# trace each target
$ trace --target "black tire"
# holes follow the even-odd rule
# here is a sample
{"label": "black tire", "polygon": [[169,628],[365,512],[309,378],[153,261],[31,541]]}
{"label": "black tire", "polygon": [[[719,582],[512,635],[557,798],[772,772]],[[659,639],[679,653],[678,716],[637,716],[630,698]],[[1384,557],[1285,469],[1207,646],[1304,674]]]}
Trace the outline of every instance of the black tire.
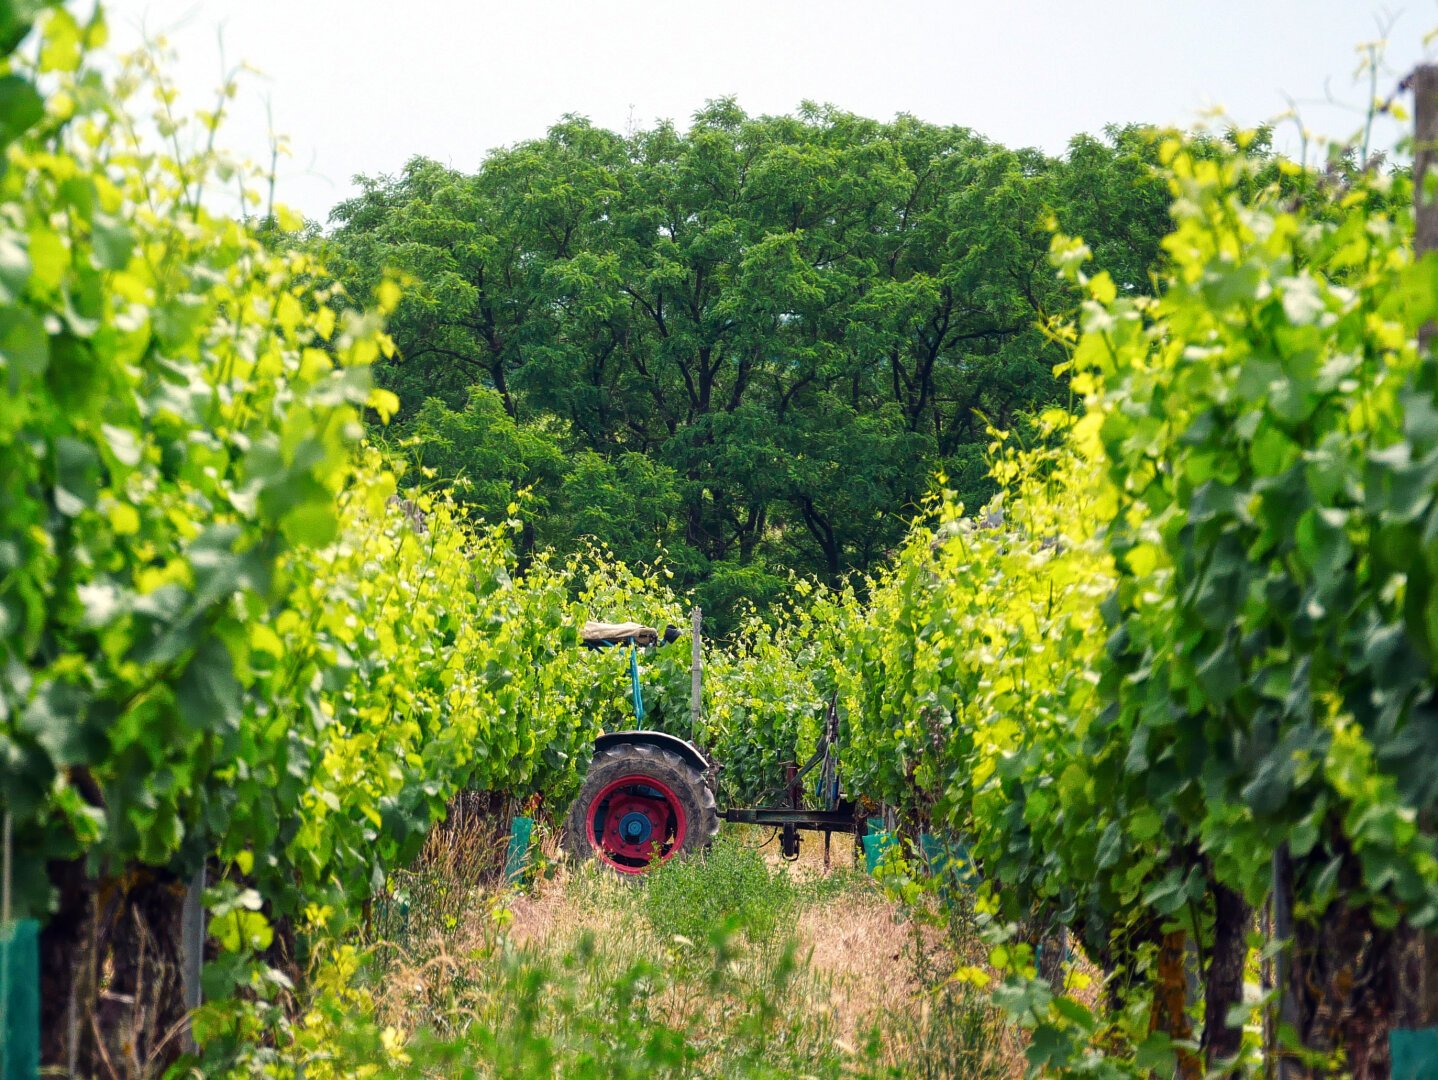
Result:
{"label": "black tire", "polygon": [[[580,791],[566,818],[565,844],[568,854],[577,861],[583,861],[599,854],[595,840],[590,833],[591,808],[607,792],[616,782],[627,777],[651,778],[672,794],[683,816],[685,826],[682,842],[668,845],[662,852],[663,857],[686,854],[707,848],[718,834],[719,820],[715,797],[703,773],[672,752],[654,746],[637,744],[618,744],[595,752]],[[603,860],[618,869],[635,874],[648,867],[640,865],[623,865],[608,856]]]}

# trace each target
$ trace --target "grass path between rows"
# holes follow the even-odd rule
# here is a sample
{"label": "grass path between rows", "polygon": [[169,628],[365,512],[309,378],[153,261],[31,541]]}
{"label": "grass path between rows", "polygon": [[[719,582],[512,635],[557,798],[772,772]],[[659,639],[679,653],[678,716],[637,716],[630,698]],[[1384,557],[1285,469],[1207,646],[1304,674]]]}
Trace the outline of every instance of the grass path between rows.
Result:
{"label": "grass path between rows", "polygon": [[825,871],[817,837],[807,844],[798,862],[784,862],[760,830],[733,829],[706,856],[673,861],[640,880],[624,879],[595,866],[569,867],[542,859],[537,882],[518,892],[466,881],[462,859],[442,850],[405,879],[398,904],[383,921],[372,986],[378,1019],[400,1032],[430,1031],[445,1050],[432,1074],[516,1077],[1011,1077],[1022,1073],[1022,1049],[977,991],[947,979],[957,965],[981,961],[981,949],[949,919],[925,918],[925,910],[897,904],[852,863],[851,846],[834,840],[832,870]]}

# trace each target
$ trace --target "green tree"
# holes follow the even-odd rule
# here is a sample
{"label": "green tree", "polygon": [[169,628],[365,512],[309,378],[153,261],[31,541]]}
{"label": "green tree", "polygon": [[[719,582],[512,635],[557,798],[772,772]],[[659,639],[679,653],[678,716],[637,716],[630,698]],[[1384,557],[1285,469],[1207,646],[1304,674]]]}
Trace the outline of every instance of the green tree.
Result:
{"label": "green tree", "polygon": [[[483,520],[500,522],[512,516],[509,507],[522,497],[526,504],[526,521],[546,514],[566,472],[566,461],[554,424],[519,424],[505,410],[501,395],[485,386],[471,386],[466,407],[455,411],[438,398],[430,398],[421,406],[413,424],[414,454],[423,466],[446,478],[455,490],[457,498]],[[534,541],[532,524],[526,539],[531,549]]]}
{"label": "green tree", "polygon": [[[364,289],[392,266],[416,281],[391,324],[400,359],[380,366],[379,380],[401,398],[400,425],[425,437],[436,428],[431,397],[460,413],[474,383],[490,389],[516,424],[559,420],[567,452],[589,451],[614,463],[639,453],[674,477],[662,496],[673,521],[645,534],[663,538],[684,577],[712,607],[766,594],[770,575],[796,571],[830,580],[871,568],[902,541],[905,523],[941,468],[971,510],[995,493],[983,462],[989,423],[1011,428],[1067,394],[1050,369],[1063,358],[1039,325],[1073,306],[1075,295],[1046,262],[1051,224],[1081,229],[1127,291],[1147,291],[1168,211],[1165,187],[1152,177],[1153,149],[1146,131],[1130,127],[1076,140],[1064,158],[1003,148],[964,128],[935,126],[904,115],[886,124],[807,102],[794,115],[753,117],[725,98],[700,109],[687,132],[667,123],[623,137],[567,116],[544,137],[496,152],[471,175],[416,158],[399,177],[363,179],[360,195],[336,208],[328,241],[350,287]],[[601,520],[625,551],[611,502],[587,516],[580,484],[572,483],[563,509],[571,518]],[[563,523],[536,522],[537,535],[580,536]],[[550,497],[539,516],[560,509]]]}

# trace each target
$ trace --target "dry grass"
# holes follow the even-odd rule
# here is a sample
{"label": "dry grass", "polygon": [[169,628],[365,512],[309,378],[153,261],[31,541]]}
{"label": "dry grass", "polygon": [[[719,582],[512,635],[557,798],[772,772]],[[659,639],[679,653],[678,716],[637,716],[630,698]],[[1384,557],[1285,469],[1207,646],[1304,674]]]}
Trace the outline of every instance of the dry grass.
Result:
{"label": "dry grass", "polygon": [[[838,1074],[994,1078],[1022,1075],[1022,1044],[999,1022],[980,992],[947,979],[958,964],[982,963],[982,949],[974,940],[955,939],[942,926],[888,900],[867,876],[853,870],[852,840],[835,837],[832,873],[824,872],[821,841],[815,836],[795,863],[780,860],[776,843],[760,848],[766,865],[789,878],[776,927],[743,941],[716,967],[711,945],[658,928],[646,906],[647,883],[560,865],[546,879],[522,893],[497,889],[508,820],[485,823],[479,817],[454,821],[431,843],[410,885],[408,917],[380,928],[388,936],[377,949],[383,975],[373,987],[379,1021],[406,1032],[422,1026],[452,1037],[479,1026],[510,1024],[506,984],[496,973],[517,956],[560,975],[577,1001],[601,1000],[611,980],[639,960],[661,975],[646,985],[646,1006],[694,1046],[711,1047],[716,1058],[696,1074],[722,1073],[737,1040],[768,1039],[763,1053],[806,1064],[827,1055],[853,1059]],[[777,1013],[764,1032],[734,1035],[755,1011]],[[767,833],[734,830],[729,841],[759,847]],[[563,1033],[574,1019],[555,1015],[543,1021]],[[540,864],[554,866],[553,837],[544,840],[552,848]]]}
{"label": "dry grass", "polygon": [[[386,947],[385,977],[374,988],[377,1020],[406,1032],[423,1025],[448,1038],[478,1029],[499,1030],[530,1023],[514,993],[532,973],[543,971],[546,983],[539,1024],[548,1038],[578,1044],[593,1034],[585,1025],[602,1015],[601,1030],[631,1037],[658,1024],[683,1033],[685,1042],[715,1059],[713,1073],[727,1073],[727,1057],[747,1059],[761,1053],[811,1058],[832,1041],[829,1020],[822,1011],[795,1023],[783,1017],[736,1032],[736,1017],[780,1003],[791,1005],[821,998],[822,988],[803,970],[777,984],[767,957],[757,948],[740,949],[716,968],[712,953],[662,939],[644,919],[635,883],[587,871],[571,880],[561,873],[533,894],[507,897],[500,906],[496,896],[477,889],[468,895],[469,918],[450,926],[446,922]],[[638,981],[642,997],[632,1002],[614,988],[626,982],[626,969],[646,972]]]}
{"label": "dry grass", "polygon": [[1025,1069],[1023,1036],[986,1005],[983,993],[948,978],[959,965],[986,966],[986,951],[975,937],[955,941],[939,918],[925,919],[922,911],[907,911],[886,898],[876,887],[849,891],[804,911],[795,927],[813,970],[828,983],[839,1036],[857,1046],[877,1027],[882,1033],[877,1060],[907,1076],[1022,1077]]}
{"label": "dry grass", "polygon": [[840,1034],[852,1043],[860,1042],[877,1017],[915,1007],[927,990],[910,958],[916,940],[922,948],[942,949],[937,932],[898,918],[894,906],[875,894],[847,894],[826,905],[805,909],[795,926],[796,934],[812,968],[827,979]]}
{"label": "dry grass", "polygon": [[511,819],[521,811],[517,801],[478,792],[463,792],[452,801],[446,819],[429,833],[415,868],[458,883],[499,885],[503,873]]}
{"label": "dry grass", "polygon": [[[784,869],[794,880],[810,884],[842,877],[846,884],[830,898],[803,909],[794,929],[813,971],[827,982],[838,1035],[853,1046],[862,1043],[876,1025],[883,1033],[879,1060],[907,1075],[1021,1077],[1025,1068],[1023,1034],[979,1004],[980,993],[948,981],[957,966],[987,967],[987,950],[976,937],[953,932],[932,902],[911,911],[889,899],[861,870],[865,862],[851,837],[836,833],[831,842],[829,868],[825,868],[822,836],[804,833],[797,860],[784,860],[776,839],[760,848],[770,866]],[[950,1061],[951,1046],[934,1046],[947,1041],[952,1013],[969,1011],[990,1029],[980,1057]],[[738,826],[733,834],[756,846],[769,838],[767,830]]]}

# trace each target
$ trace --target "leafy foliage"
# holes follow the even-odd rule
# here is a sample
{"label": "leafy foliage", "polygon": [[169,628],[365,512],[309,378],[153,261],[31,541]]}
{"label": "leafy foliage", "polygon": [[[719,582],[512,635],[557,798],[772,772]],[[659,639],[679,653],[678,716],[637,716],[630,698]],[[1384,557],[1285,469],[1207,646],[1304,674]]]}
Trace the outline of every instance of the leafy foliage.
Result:
{"label": "leafy foliage", "polygon": [[[575,628],[587,615],[661,617],[674,599],[601,556],[518,564],[507,523],[479,532],[449,496],[401,488],[403,470],[361,442],[363,409],[388,416],[394,396],[370,387],[369,366],[392,347],[380,326],[399,289],[380,280],[372,309],[356,309],[311,254],[292,246],[284,215],[255,225],[212,213],[205,185],[238,175],[208,138],[219,116],[203,116],[201,148],[180,158],[152,151],[132,118],[147,94],[177,148],[190,130],[148,56],[127,61],[109,83],[87,52],[104,42],[104,25],[55,8],[41,13],[35,48],[9,56],[3,77],[22,108],[12,112],[0,196],[0,377],[7,387],[0,406],[0,799],[14,828],[17,910],[45,917],[45,1000],[100,992],[82,973],[111,963],[107,993],[162,995],[125,1053],[160,1056],[180,999],[162,980],[175,978],[182,885],[205,867],[217,959],[207,967],[199,1036],[236,1052],[263,1035],[247,999],[283,996],[315,931],[339,932],[417,847],[456,790],[475,788],[568,797],[598,731],[622,708],[622,692],[595,698],[596,682],[623,686],[621,658],[580,651]],[[83,1062],[126,1034],[117,1023],[72,1048]],[[87,938],[102,899],[111,915]]]}
{"label": "leafy foliage", "polygon": [[[1254,140],[1165,144],[1172,227],[1162,239],[1150,139],[1134,130],[1076,142],[1062,162],[902,119],[883,126],[827,109],[762,119],[714,102],[686,135],[666,126],[625,140],[576,120],[493,158],[472,178],[421,161],[340,209],[333,244],[351,288],[341,288],[283,212],[256,223],[213,214],[204,191],[243,174],[212,147],[218,112],[198,117],[199,150],[155,153],[132,119],[148,93],[158,131],[177,148],[192,129],[144,57],[109,78],[89,58],[105,28],[52,5],[1,6],[0,202],[0,795],[14,828],[19,910],[46,916],[46,1008],[84,993],[82,946],[114,1001],[133,1000],[175,947],[182,885],[205,869],[214,945],[194,1029],[212,1060],[275,1067],[267,1037],[291,1024],[284,999],[312,941],[338,959],[298,1037],[322,1043],[346,1029],[330,1011],[362,1006],[353,951],[335,943],[464,787],[568,798],[597,731],[627,725],[624,654],[579,650],[574,628],[587,617],[683,624],[683,603],[650,556],[676,551],[680,588],[700,581],[738,628],[727,647],[710,650],[702,740],[724,764],[729,795],[756,799],[816,743],[831,694],[844,716],[843,775],[850,790],[967,836],[981,869],[1002,1001],[1030,1027],[1033,1068],[1103,1076],[1221,1063],[1245,1050],[1235,1028],[1252,907],[1267,898],[1283,913],[1302,1048],[1381,1070],[1405,940],[1438,921],[1435,641],[1438,624],[1438,368],[1417,334],[1438,315],[1435,257],[1412,258],[1409,180],[1336,166],[1323,176],[1268,158]],[[1032,977],[1043,928],[1068,926],[1105,971],[1113,1012],[1102,1017]],[[560,995],[583,1061],[687,1063],[689,1050],[641,1024],[605,1059],[581,1000]],[[688,655],[670,648],[644,657],[653,722],[688,735]],[[558,1050],[530,1026],[513,1042],[486,1027],[482,1054],[541,1072]],[[386,421],[402,404],[408,467],[362,439],[365,413]],[[955,478],[907,533],[899,516],[939,464]],[[507,968],[526,1024],[552,971]],[[1051,245],[1060,281],[1039,270],[1054,209],[1091,235]],[[639,967],[603,986],[620,1013],[659,976]],[[1190,1002],[1182,960],[1190,937],[1205,960],[1203,1003]],[[657,879],[655,903],[708,880],[681,866]],[[751,891],[763,868],[721,853],[714,866]],[[1035,375],[1057,359],[1077,412],[1048,407],[1065,389]],[[1081,296],[1078,324],[1032,327]],[[759,619],[745,599],[797,596]],[[838,581],[852,567],[878,568],[862,590]],[[115,1030],[71,1052],[104,1058]],[[382,269],[393,263],[415,280],[408,295]],[[755,1039],[775,1030],[767,1000]]]}
{"label": "leafy foliage", "polygon": [[[1030,918],[1071,926],[1110,978],[1110,994],[1137,1007],[1101,1019],[1021,977],[1001,993],[1034,1030],[1033,1064],[1084,1073],[1177,1061],[1190,1076],[1195,1045],[1215,1064],[1241,1049],[1227,1012],[1239,1003],[1250,909],[1268,896],[1292,914],[1292,985],[1301,1045],[1321,1054],[1342,1048],[1359,1070],[1386,1059],[1386,1028],[1397,1022],[1382,988],[1397,976],[1406,928],[1432,925],[1438,864],[1424,821],[1438,793],[1420,763],[1434,744],[1429,587],[1433,362],[1415,338],[1433,312],[1433,259],[1412,260],[1407,179],[1334,169],[1328,176],[1175,140],[1166,145],[1175,227],[1162,243],[1171,261],[1156,299],[1119,287],[1109,272],[1085,273],[1086,245],[1055,240],[1054,261],[1086,294],[1067,372],[1084,410],[1046,418],[1050,449],[1014,453],[996,438],[994,475],[1002,492],[975,524],[948,496],[874,587],[871,603],[841,636],[840,686],[849,724],[851,786],[968,834],[986,877],[1000,965],[1031,972],[1034,955],[1020,928]],[[1183,940],[1192,934],[1207,965],[1203,1009],[1185,1001]],[[1094,1042],[1117,1039],[1132,1053],[1095,1057]]]}
{"label": "leafy foliage", "polygon": [[[0,678],[0,787],[16,824],[22,864],[42,873],[44,859],[88,854],[114,862],[199,862],[214,835],[249,842],[247,810],[203,780],[253,749],[260,675],[284,649],[256,632],[290,607],[287,553],[329,544],[341,530],[335,497],[346,480],[366,401],[385,409],[389,394],[371,394],[367,367],[387,346],[377,316],[349,309],[309,255],[265,250],[240,222],[214,217],[202,205],[202,184],[226,164],[211,152],[174,164],[144,152],[122,108],[82,64],[82,50],[104,40],[103,21],[81,27],[62,8],[45,15],[36,75],[55,80],[43,115],[8,149],[1,244],[7,253],[4,372],[8,387],[0,422],[4,485],[3,674]],[[27,904],[43,906],[44,882],[32,874],[21,890]],[[262,706],[285,712],[285,698]]]}
{"label": "leafy foliage", "polygon": [[1135,690],[1106,689],[1120,710],[1115,722],[1147,740],[1149,762],[1171,762],[1172,804],[1236,888],[1258,897],[1264,837],[1283,836],[1315,876],[1300,872],[1320,909],[1332,898],[1340,863],[1356,857],[1376,892],[1346,890],[1345,903],[1368,906],[1387,924],[1406,912],[1422,925],[1435,920],[1433,842],[1400,821],[1433,805],[1438,788],[1412,756],[1433,743],[1426,556],[1417,529],[1431,498],[1425,470],[1431,397],[1427,361],[1417,358],[1415,330],[1430,315],[1432,264],[1411,261],[1406,183],[1383,178],[1358,183],[1333,219],[1266,199],[1248,204],[1235,193],[1247,162],[1199,163],[1178,155],[1173,163],[1182,212],[1167,246],[1176,263],[1170,288],[1156,309],[1113,301],[1100,339],[1090,328],[1074,358],[1085,370],[1117,497],[1112,544],[1122,572],[1115,613],[1115,677],[1139,665],[1156,674]]}
{"label": "leafy foliage", "polygon": [[[936,468],[947,469],[962,500],[973,509],[995,492],[983,460],[986,422],[1009,427],[1064,393],[1049,371],[1063,356],[1036,328],[1041,319],[1070,307],[1074,294],[1045,268],[1050,217],[1085,232],[1127,288],[1144,292],[1157,261],[1166,200],[1149,136],[1134,127],[1076,140],[1064,159],[1000,147],[963,128],[938,128],[905,116],[885,124],[810,104],[793,116],[753,117],[725,99],[701,109],[686,133],[666,124],[625,137],[567,117],[542,138],[496,152],[471,176],[416,158],[398,177],[365,179],[363,194],[335,209],[330,240],[352,288],[369,289],[387,266],[401,270],[417,283],[390,321],[400,355],[380,365],[379,379],[401,397],[400,427],[420,439],[413,453],[447,477],[534,487],[525,511],[537,541],[566,550],[591,533],[633,564],[649,563],[661,544],[715,621],[732,629],[748,600],[763,608],[783,593],[789,571],[835,583],[850,570],[876,568],[897,545]],[[549,441],[542,461],[501,439],[489,451],[507,460],[491,471],[447,457],[447,432],[478,408],[489,416],[502,406],[519,430]],[[615,483],[594,488],[581,479],[603,460],[616,465]]]}
{"label": "leafy foliage", "polygon": [[801,580],[789,580],[790,603],[759,614],[751,611],[723,648],[705,655],[705,709],[703,738],[721,764],[720,789],[735,803],[772,802],[783,797],[784,764],[803,764],[818,747],[826,712],[838,678],[835,643],[846,619],[857,610],[858,601],[853,589],[829,590]]}

